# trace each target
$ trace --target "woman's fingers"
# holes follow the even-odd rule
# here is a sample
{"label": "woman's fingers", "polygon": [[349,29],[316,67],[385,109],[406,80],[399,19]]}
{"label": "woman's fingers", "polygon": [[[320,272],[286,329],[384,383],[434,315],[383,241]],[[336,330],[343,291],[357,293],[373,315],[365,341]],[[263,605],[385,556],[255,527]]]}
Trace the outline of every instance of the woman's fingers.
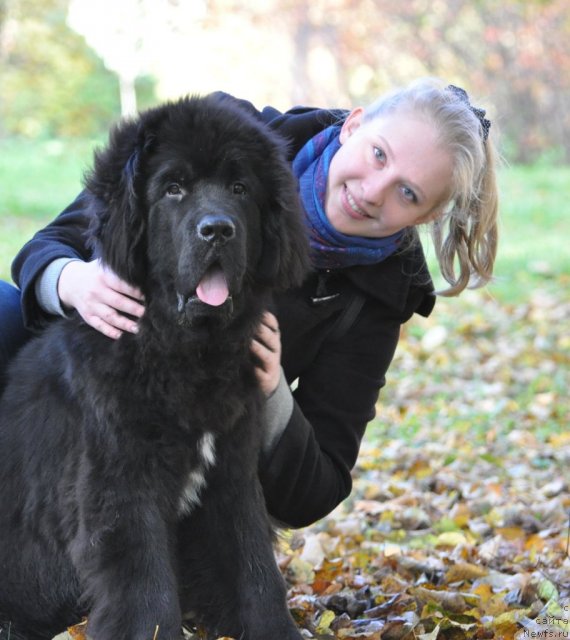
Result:
{"label": "woman's fingers", "polygon": [[262,320],[255,334],[255,339],[262,343],[265,347],[273,352],[280,352],[281,344],[280,335],[278,325],[271,325],[267,324]]}
{"label": "woman's fingers", "polygon": [[281,372],[281,342],[278,322],[276,318],[273,314],[266,312],[262,318],[251,344],[251,350],[257,361],[255,372],[262,391],[268,396],[274,392],[278,385]]}
{"label": "woman's fingers", "polygon": [[144,314],[145,308],[142,302],[144,298],[139,290],[119,278],[114,272],[103,266],[99,260],[89,262],[73,261],[67,264],[61,272],[58,284],[58,293],[63,305],[76,309],[86,323],[107,336],[116,339],[124,332],[136,333],[138,329],[137,320]]}
{"label": "woman's fingers", "polygon": [[117,339],[121,336],[123,332],[138,333],[138,325],[136,321],[120,313],[115,309],[104,304],[98,304],[93,307],[82,316],[86,323],[110,338]]}
{"label": "woman's fingers", "polygon": [[[119,294],[120,296],[137,301],[142,302],[144,301],[144,296],[140,290],[123,280],[116,274],[108,268],[101,266],[100,269],[102,279],[104,284],[111,290]],[[144,310],[144,306],[140,305],[139,306]]]}

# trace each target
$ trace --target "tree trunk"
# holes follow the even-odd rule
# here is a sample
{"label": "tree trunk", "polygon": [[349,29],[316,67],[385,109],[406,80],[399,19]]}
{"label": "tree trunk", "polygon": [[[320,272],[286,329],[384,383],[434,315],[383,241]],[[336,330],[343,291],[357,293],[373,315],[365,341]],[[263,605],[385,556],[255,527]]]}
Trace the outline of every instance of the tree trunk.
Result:
{"label": "tree trunk", "polygon": [[119,74],[121,113],[122,117],[134,116],[137,112],[137,100],[135,84],[135,77],[130,75],[123,74]]}

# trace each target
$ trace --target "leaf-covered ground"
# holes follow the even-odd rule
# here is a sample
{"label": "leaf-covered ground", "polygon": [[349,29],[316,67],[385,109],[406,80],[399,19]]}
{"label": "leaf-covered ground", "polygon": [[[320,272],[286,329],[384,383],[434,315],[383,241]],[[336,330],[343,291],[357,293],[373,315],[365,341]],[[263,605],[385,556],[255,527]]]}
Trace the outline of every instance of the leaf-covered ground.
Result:
{"label": "leaf-covered ground", "polygon": [[290,587],[287,601],[305,637],[332,640],[518,638],[570,638],[570,566],[568,529],[570,472],[570,298],[567,278],[554,293],[534,292],[526,303],[509,306],[495,302],[487,293],[473,292],[458,300],[441,300],[432,319],[415,321],[406,328],[378,406],[378,419],[370,425],[354,475],[354,493],[334,513],[310,528],[282,534],[278,552],[279,563]]}
{"label": "leaf-covered ground", "polygon": [[378,408],[378,418],[370,428],[354,476],[354,494],[330,516],[313,527],[293,533],[281,547],[280,562],[291,585],[289,604],[307,637],[339,639],[536,638],[570,637],[570,564],[568,536],[570,469],[570,298],[567,281],[558,295],[536,291],[525,304],[509,307],[498,303],[484,293],[471,293],[461,300],[442,300],[432,319],[416,322],[406,329]]}

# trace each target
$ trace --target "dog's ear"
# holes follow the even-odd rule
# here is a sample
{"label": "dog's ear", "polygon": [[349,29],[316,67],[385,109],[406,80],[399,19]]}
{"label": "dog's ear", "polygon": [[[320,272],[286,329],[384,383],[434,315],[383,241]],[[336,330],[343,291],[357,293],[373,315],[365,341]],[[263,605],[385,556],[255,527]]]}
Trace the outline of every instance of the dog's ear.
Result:
{"label": "dog's ear", "polygon": [[145,113],[135,120],[124,120],[112,129],[107,147],[96,152],[93,169],[86,175],[85,182],[91,208],[90,243],[98,257],[124,280],[136,286],[142,285],[146,271],[146,195],[144,191],[144,179],[146,159],[152,151],[157,129],[163,117],[162,109],[156,109]]}
{"label": "dog's ear", "polygon": [[279,163],[275,173],[277,180],[272,186],[272,198],[267,211],[263,213],[263,248],[258,269],[262,280],[278,290],[284,290],[300,285],[309,271],[310,264],[308,239],[302,213],[302,207],[295,180],[286,164]]}

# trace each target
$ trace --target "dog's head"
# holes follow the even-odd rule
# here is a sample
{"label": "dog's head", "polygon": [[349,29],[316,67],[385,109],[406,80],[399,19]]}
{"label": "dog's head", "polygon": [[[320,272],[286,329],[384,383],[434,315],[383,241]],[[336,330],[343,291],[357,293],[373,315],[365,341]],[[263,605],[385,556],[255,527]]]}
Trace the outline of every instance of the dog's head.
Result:
{"label": "dog's head", "polygon": [[198,318],[228,316],[248,302],[249,295],[267,288],[286,289],[300,284],[308,268],[307,243],[296,184],[285,156],[283,140],[230,97],[214,94],[200,98],[187,98],[142,113],[137,120],[121,123],[112,131],[108,147],[96,155],[94,170],[87,176],[86,184],[95,212],[92,236],[98,254],[120,277],[142,289],[149,301],[160,295],[161,305],[171,305],[181,323],[191,323]]}

